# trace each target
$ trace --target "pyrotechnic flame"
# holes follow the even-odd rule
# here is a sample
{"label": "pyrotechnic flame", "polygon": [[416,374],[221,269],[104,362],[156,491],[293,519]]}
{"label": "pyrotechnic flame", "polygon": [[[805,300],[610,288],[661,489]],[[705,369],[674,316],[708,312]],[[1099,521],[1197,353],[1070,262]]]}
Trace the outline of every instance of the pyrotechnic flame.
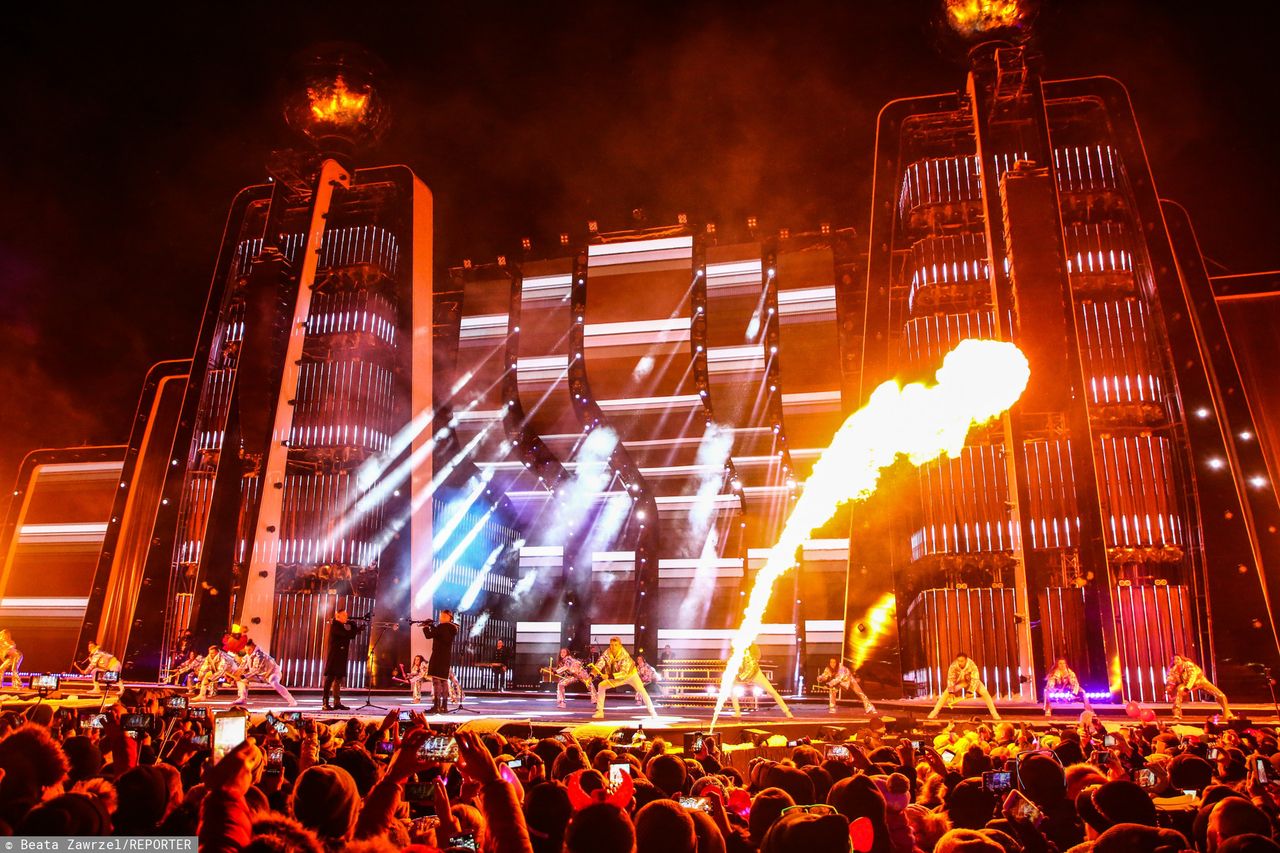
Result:
{"label": "pyrotechnic flame", "polygon": [[349,89],[343,75],[337,75],[331,84],[321,87],[309,87],[307,92],[311,112],[315,120],[342,125],[356,124],[363,120],[365,109],[369,99],[369,94],[355,92]]}
{"label": "pyrotechnic flame", "polygon": [[961,342],[946,356],[931,388],[916,382],[900,388],[896,381],[885,382],[873,392],[866,406],[849,416],[816,462],[778,540],[757,575],[742,623],[732,642],[732,652],[724,670],[712,723],[713,729],[731,692],[746,649],[757,639],[775,581],[795,564],[797,550],[814,529],[823,526],[843,503],[867,498],[875,489],[881,472],[903,454],[914,465],[961,452],[970,429],[993,419],[1009,409],[1022,394],[1029,378],[1029,364],[1019,349],[1009,342],[971,339]]}
{"label": "pyrotechnic flame", "polygon": [[1030,13],[1026,0],[944,0],[944,7],[947,20],[951,27],[964,36],[979,35],[997,30],[1021,27]]}
{"label": "pyrotechnic flame", "polygon": [[860,668],[874,649],[884,634],[889,630],[896,612],[896,598],[893,592],[887,592],[879,598],[866,614],[861,621],[866,627],[865,636],[853,638],[851,642],[851,655],[850,662],[854,671]]}

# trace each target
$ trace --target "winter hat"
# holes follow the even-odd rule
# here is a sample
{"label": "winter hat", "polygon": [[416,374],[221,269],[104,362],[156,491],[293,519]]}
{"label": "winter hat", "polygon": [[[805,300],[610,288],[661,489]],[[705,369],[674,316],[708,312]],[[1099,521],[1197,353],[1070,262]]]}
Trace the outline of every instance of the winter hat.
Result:
{"label": "winter hat", "polygon": [[354,780],[346,770],[330,765],[311,766],[299,776],[290,800],[292,814],[298,821],[324,838],[345,839],[350,835],[355,826],[359,796]]}

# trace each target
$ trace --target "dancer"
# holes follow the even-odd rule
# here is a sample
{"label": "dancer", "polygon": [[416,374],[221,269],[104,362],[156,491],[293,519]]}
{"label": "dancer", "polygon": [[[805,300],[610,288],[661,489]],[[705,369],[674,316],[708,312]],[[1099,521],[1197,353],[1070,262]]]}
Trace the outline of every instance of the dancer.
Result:
{"label": "dancer", "polygon": [[[737,682],[745,687],[758,687],[772,698],[788,719],[795,717],[783,699],[759,667],[760,651],[758,644],[752,643],[745,653],[739,670],[736,677]],[[736,690],[730,696],[735,718],[742,716]]]}
{"label": "dancer", "polygon": [[947,683],[932,711],[928,714],[928,719],[935,719],[943,706],[949,700],[954,702],[955,698],[966,691],[971,691],[983,699],[993,719],[999,720],[1000,716],[989,693],[981,680],[978,668],[965,652],[960,652],[948,667],[947,674]]}
{"label": "dancer", "polygon": [[1065,658],[1058,657],[1054,667],[1047,675],[1045,684],[1044,713],[1046,717],[1052,715],[1050,694],[1070,694],[1070,701],[1078,697],[1083,702],[1083,711],[1091,711],[1091,705],[1085,692],[1082,688],[1076,675],[1069,666]]}
{"label": "dancer", "polygon": [[211,645],[196,670],[195,679],[194,697],[197,702],[213,698],[216,694],[219,682],[225,677],[229,677],[238,664],[234,655],[224,651],[217,645]]}
{"label": "dancer", "polygon": [[566,708],[565,690],[570,684],[576,681],[581,682],[588,690],[591,703],[595,703],[597,696],[595,684],[583,663],[573,656],[567,648],[560,648],[559,657],[554,668],[549,671],[552,677],[557,679],[556,691],[557,695],[557,708]]}
{"label": "dancer", "polygon": [[421,704],[421,686],[423,682],[429,680],[426,657],[419,654],[414,656],[407,672],[401,667],[401,680],[410,686],[413,704]]}
{"label": "dancer", "polygon": [[452,645],[459,629],[453,622],[453,611],[441,610],[438,622],[428,619],[422,626],[422,631],[425,637],[432,641],[432,648],[428,664],[428,674],[432,681],[433,695],[433,703],[430,713],[448,713],[449,686]]}
{"label": "dancer", "polygon": [[250,681],[268,684],[291,706],[299,704],[281,683],[282,670],[280,666],[269,654],[257,647],[256,642],[251,639],[245,645],[245,656],[239,667],[233,674],[236,681],[238,697],[231,705],[236,706],[246,706],[248,701],[248,686]]}
{"label": "dancer", "polygon": [[[637,673],[642,683],[646,686],[646,691],[652,684],[657,692],[661,692],[662,688],[661,682],[662,677],[645,659],[643,655],[636,655],[635,660]],[[635,699],[636,704],[641,704],[641,700],[638,694]]]}
{"label": "dancer", "polygon": [[606,695],[609,688],[625,685],[630,686],[642,700],[650,716],[656,716],[656,711],[649,696],[636,670],[635,662],[622,645],[620,637],[611,637],[608,647],[593,667],[601,674],[603,679],[596,687],[596,702],[597,710],[592,718],[603,719]]}
{"label": "dancer", "polygon": [[841,689],[847,689],[851,691],[861,700],[865,712],[869,714],[877,714],[876,709],[863,690],[853,672],[838,659],[833,657],[829,659],[827,667],[818,677],[817,683],[828,688],[828,703],[829,713],[833,714],[837,713],[837,701]]}
{"label": "dancer", "polygon": [[12,673],[12,684],[21,690],[23,686],[19,671],[24,656],[14,642],[9,629],[0,629],[0,688],[4,687],[4,676],[6,672]]}
{"label": "dancer", "polygon": [[170,672],[166,680],[174,685],[188,687],[194,679],[196,672],[204,660],[193,649],[189,649],[180,657],[176,655]]}
{"label": "dancer", "polygon": [[[122,664],[119,659],[104,649],[97,642],[91,641],[87,645],[89,656],[84,666],[75,665],[76,669],[94,680],[94,692],[100,692],[103,688],[98,680],[100,675],[107,672],[121,672]],[[119,685],[119,689],[123,690],[123,685]]]}
{"label": "dancer", "polygon": [[[335,613],[329,627],[329,642],[324,673],[322,706],[323,710],[348,710],[348,706],[342,705],[340,694],[345,681],[348,666],[349,644],[358,632],[358,626],[351,620],[346,608],[340,608]],[[332,705],[329,699],[332,692]]]}
{"label": "dancer", "polygon": [[1210,694],[1220,706],[1223,718],[1229,720],[1235,718],[1229,707],[1227,697],[1220,689],[1206,678],[1202,669],[1188,658],[1176,653],[1166,673],[1166,695],[1173,700],[1172,714],[1175,720],[1182,720],[1182,704],[1184,699],[1191,691],[1200,690]]}

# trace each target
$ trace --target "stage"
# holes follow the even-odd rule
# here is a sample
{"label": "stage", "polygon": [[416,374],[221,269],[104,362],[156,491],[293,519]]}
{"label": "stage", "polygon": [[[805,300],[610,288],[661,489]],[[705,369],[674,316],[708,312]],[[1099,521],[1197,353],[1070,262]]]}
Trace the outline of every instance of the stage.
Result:
{"label": "stage", "polygon": [[[345,690],[343,699],[350,710],[324,711],[319,690],[294,690],[297,706],[287,707],[272,691],[253,690],[247,710],[255,718],[269,711],[298,711],[305,717],[332,724],[354,717],[366,722],[379,722],[393,709],[421,711],[430,726],[471,728],[540,737],[568,731],[580,737],[597,736],[627,740],[641,728],[647,738],[661,737],[679,747],[684,734],[711,730],[711,707],[671,707],[654,696],[658,716],[652,717],[626,693],[608,698],[604,720],[593,720],[594,707],[585,696],[571,694],[564,709],[557,708],[554,694],[535,691],[481,692],[467,695],[462,707],[445,714],[428,714],[429,701],[415,704],[401,691],[372,691],[367,706],[365,691]],[[842,740],[865,729],[936,734],[949,723],[991,722],[982,704],[963,704],[942,712],[937,720],[926,720],[933,703],[928,700],[877,701],[878,715],[869,715],[857,704],[841,703],[832,715],[823,699],[785,697],[795,717],[787,720],[775,705],[764,703],[736,719],[728,708],[715,726],[726,746],[751,746],[775,735],[773,745],[807,738],[817,741]],[[115,696],[68,692],[41,700],[33,691],[6,689],[0,693],[0,709],[19,712],[42,702],[56,708],[92,708],[115,702]],[[1002,720],[1037,729],[1071,724],[1079,720],[1080,706],[1059,706],[1049,718],[1036,703],[996,703]],[[1184,704],[1184,721],[1175,729],[1184,735],[1199,732],[1218,710],[1214,704]],[[1233,708],[1239,719],[1268,726],[1280,723],[1275,707],[1270,705],[1240,705]],[[1109,729],[1134,723],[1121,704],[1100,704],[1093,709]],[[191,705],[217,711],[229,710],[236,695],[224,689],[216,699]],[[1147,705],[1156,713],[1158,722],[1173,724],[1169,705]],[[125,686],[140,689],[174,690],[168,685],[133,683]]]}

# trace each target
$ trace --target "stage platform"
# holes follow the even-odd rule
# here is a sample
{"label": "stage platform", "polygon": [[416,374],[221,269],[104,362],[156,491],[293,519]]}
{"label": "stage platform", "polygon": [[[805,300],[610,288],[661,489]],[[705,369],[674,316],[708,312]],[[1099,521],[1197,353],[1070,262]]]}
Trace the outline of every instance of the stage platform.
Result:
{"label": "stage platform", "polygon": [[[655,696],[658,715],[652,718],[626,694],[608,699],[605,720],[593,720],[594,707],[585,696],[570,695],[567,709],[557,709],[553,694],[534,691],[511,691],[503,693],[484,692],[467,695],[463,708],[446,714],[425,714],[428,723],[444,726],[458,726],[541,737],[567,730],[581,736],[628,737],[641,727],[648,738],[661,737],[679,746],[685,733],[709,731],[711,723],[711,707],[670,707]],[[885,727],[889,732],[940,731],[948,722],[989,721],[982,704],[963,704],[942,712],[938,720],[925,719],[933,703],[926,700],[878,701],[878,716],[872,717],[855,704],[842,703],[831,715],[824,700],[787,698],[795,719],[787,719],[771,704],[744,711],[740,719],[724,713],[716,726],[726,745],[751,745],[772,734],[790,741],[803,738],[822,740],[842,739],[868,726]],[[250,693],[249,711],[255,716],[271,711],[299,711],[306,717],[330,723],[353,717],[366,721],[380,721],[390,709],[411,709],[425,712],[430,703],[414,703],[403,692],[375,691],[369,697],[374,707],[366,706],[364,691],[343,691],[348,711],[323,711],[319,691],[295,690],[298,706],[289,709],[274,692],[255,690]],[[20,711],[42,702],[56,708],[95,708],[105,704],[103,695],[68,692],[42,700],[31,691],[0,690],[0,709]],[[1074,722],[1080,716],[1081,706],[1059,706],[1052,717],[1046,717],[1038,704],[996,703],[1003,719],[1037,728]],[[1202,730],[1204,723],[1218,712],[1213,704],[1184,705],[1184,722],[1178,729],[1187,733]],[[1280,723],[1273,705],[1240,705],[1232,708],[1239,717],[1265,726]],[[1122,705],[1095,705],[1097,715],[1109,728],[1133,723]],[[225,689],[215,700],[197,704],[215,710],[228,710],[235,695]],[[1150,705],[1160,722],[1172,723],[1169,705]],[[166,685],[129,683],[128,687],[174,690]],[[115,700],[114,693],[104,699],[107,705]]]}

